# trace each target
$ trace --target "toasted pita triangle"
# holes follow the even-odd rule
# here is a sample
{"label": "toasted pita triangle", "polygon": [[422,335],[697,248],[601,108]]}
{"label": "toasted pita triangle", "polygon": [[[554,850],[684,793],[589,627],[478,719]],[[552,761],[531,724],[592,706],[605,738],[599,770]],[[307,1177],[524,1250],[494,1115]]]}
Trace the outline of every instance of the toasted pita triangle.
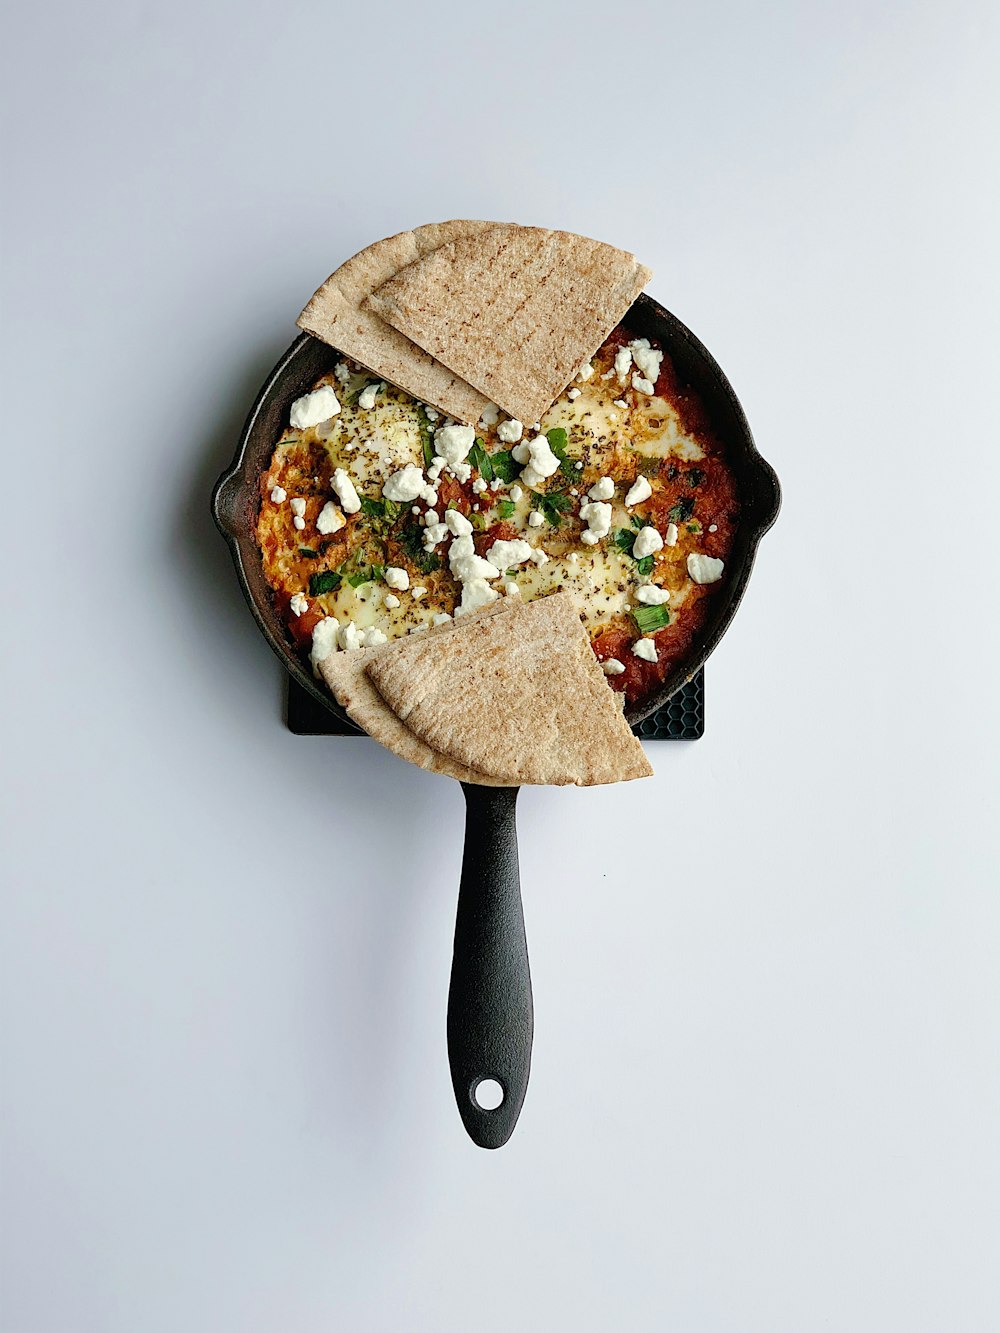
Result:
{"label": "toasted pita triangle", "polygon": [[458,622],[447,637],[414,636],[397,642],[391,652],[377,653],[366,666],[367,676],[401,723],[432,751],[507,786],[532,783],[591,785],[649,776],[653,771],[618,706],[601,670],[570,597],[559,592],[524,605],[514,598],[503,615]]}
{"label": "toasted pita triangle", "polygon": [[334,272],[315,293],[297,319],[299,326],[390,382],[461,421],[475,423],[490,401],[362,304],[365,298],[378,286],[400,270],[436,248],[463,235],[469,235],[494,225],[486,222],[457,220],[424,226],[380,241],[359,252]]}
{"label": "toasted pita triangle", "polygon": [[[367,665],[380,654],[393,651],[400,641],[394,641],[379,648],[332,652],[318,665],[324,680],[331,692],[352,719],[375,740],[402,759],[419,767],[461,781],[481,785],[504,785],[488,777],[435,752],[424,742],[418,739],[391,711],[365,674]],[[504,608],[505,603],[493,603],[479,614],[496,614]],[[442,631],[435,629],[426,632],[433,637]]]}
{"label": "toasted pita triangle", "polygon": [[449,240],[381,282],[362,303],[362,308],[379,316],[510,414],[528,424],[540,419],[582,363],[591,356],[625,314],[652,274],[632,254],[572,233],[506,224],[493,224]]}

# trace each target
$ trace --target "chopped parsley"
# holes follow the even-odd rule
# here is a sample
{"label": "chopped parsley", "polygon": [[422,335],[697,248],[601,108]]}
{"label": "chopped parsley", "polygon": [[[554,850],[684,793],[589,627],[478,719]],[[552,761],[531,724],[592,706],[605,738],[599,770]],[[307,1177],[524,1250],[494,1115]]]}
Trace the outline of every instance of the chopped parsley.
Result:
{"label": "chopped parsley", "polygon": [[306,547],[299,547],[299,555],[308,558],[318,558],[319,552],[313,549]]}
{"label": "chopped parsley", "polygon": [[543,493],[531,491],[531,504],[533,508],[541,511],[549,524],[556,529],[561,525],[563,515],[571,506],[572,502],[570,497],[567,493],[559,491]]}
{"label": "chopped parsley", "polygon": [[385,566],[377,564],[359,566],[356,571],[350,574],[347,579],[351,587],[356,588],[365,583],[380,580],[384,577]]}
{"label": "chopped parsley", "polygon": [[701,531],[701,527],[697,520],[696,520],[686,525],[687,531],[693,533],[698,533]]}
{"label": "chopped parsley", "polygon": [[425,550],[423,543],[424,530],[415,522],[411,522],[404,527],[399,538],[399,543],[412,563],[421,573],[428,574],[437,570],[440,566],[440,558],[435,552]]}
{"label": "chopped parsley", "polygon": [[560,462],[560,468],[564,476],[572,478],[576,476],[576,460],[567,454],[567,446],[568,438],[565,428],[557,427],[546,432],[546,437],[552,452]]}
{"label": "chopped parsley", "polygon": [[514,502],[510,500],[501,500],[498,504],[497,508],[500,519],[504,520],[508,520],[514,515],[516,507]]}
{"label": "chopped parsley", "polygon": [[670,623],[670,609],[665,603],[659,605],[639,606],[633,609],[632,617],[641,635],[648,635]]}
{"label": "chopped parsley", "polygon": [[309,579],[308,590],[311,596],[316,597],[336,590],[342,581],[341,574],[332,570],[326,570],[312,574]]}
{"label": "chopped parsley", "polygon": [[[616,546],[625,554],[633,558],[633,550],[637,532],[628,529],[620,528],[615,532],[613,540]],[[638,574],[645,576],[652,572],[654,565],[654,558],[651,554],[635,561]]]}
{"label": "chopped parsley", "polygon": [[513,458],[512,451],[508,450],[490,455],[490,461],[494,477],[500,477],[504,482],[509,483],[519,474],[520,466]]}
{"label": "chopped parsley", "polygon": [[692,516],[695,505],[695,501],[694,497],[687,496],[671,507],[668,513],[668,519],[673,522],[679,524],[684,522]]}
{"label": "chopped parsley", "polygon": [[489,482],[495,478],[490,456],[483,447],[483,441],[477,438],[467,454],[467,461],[478,470],[482,478]]}
{"label": "chopped parsley", "polygon": [[366,497],[360,497],[361,510],[366,516],[374,518],[383,518],[385,514],[385,503],[383,500]]}
{"label": "chopped parsley", "polygon": [[687,471],[685,478],[686,482],[690,487],[695,488],[699,486],[704,479],[705,475],[704,470],[697,468],[692,468]]}

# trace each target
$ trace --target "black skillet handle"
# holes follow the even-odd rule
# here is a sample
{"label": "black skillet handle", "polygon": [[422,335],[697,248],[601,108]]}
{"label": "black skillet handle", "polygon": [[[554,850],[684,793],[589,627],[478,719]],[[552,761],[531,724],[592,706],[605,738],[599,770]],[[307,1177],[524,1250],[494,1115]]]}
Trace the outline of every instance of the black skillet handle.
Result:
{"label": "black skillet handle", "polygon": [[[472,1140],[482,1148],[498,1148],[508,1141],[517,1121],[527,1089],[533,1032],[533,1004],[520,890],[515,815],[518,788],[495,788],[462,783],[467,805],[465,840],[447,1018],[449,1060],[459,1113]],[[483,1080],[496,1080],[504,1096],[497,1109],[485,1109],[476,1101],[476,1087]]]}

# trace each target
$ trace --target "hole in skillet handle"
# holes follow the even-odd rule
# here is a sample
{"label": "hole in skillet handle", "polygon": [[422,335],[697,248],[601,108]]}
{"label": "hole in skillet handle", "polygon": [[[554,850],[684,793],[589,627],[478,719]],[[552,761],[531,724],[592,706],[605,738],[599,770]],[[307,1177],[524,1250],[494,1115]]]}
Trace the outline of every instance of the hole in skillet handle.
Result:
{"label": "hole in skillet handle", "polygon": [[497,1109],[502,1105],[505,1095],[503,1086],[497,1079],[485,1077],[472,1087],[471,1094],[472,1098],[478,1107],[485,1111],[492,1111]]}

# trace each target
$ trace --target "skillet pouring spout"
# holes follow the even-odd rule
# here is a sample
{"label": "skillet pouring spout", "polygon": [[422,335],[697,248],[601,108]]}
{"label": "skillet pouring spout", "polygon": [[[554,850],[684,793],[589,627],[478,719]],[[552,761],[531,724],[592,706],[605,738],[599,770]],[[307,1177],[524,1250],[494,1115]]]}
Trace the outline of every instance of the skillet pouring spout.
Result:
{"label": "skillet pouring spout", "polygon": [[533,1034],[533,1005],[520,887],[515,812],[519,788],[495,788],[462,783],[466,804],[466,828],[447,1016],[448,1052],[454,1090],[461,1118],[472,1140],[482,1148],[499,1148],[509,1140],[518,1119],[527,1089]]}

